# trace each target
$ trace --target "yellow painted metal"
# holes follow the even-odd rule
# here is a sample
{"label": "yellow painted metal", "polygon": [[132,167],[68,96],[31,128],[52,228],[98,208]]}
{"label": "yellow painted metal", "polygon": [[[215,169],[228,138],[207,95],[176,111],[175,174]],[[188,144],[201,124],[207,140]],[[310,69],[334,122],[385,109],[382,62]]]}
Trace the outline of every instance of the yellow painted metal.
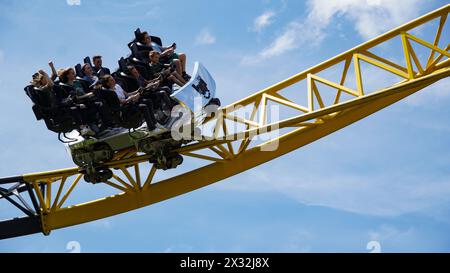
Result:
{"label": "yellow painted metal", "polygon": [[113,178],[118,182],[124,186],[127,190],[129,189],[130,191],[133,187],[129,184],[127,183],[121,178],[115,174],[113,174]]}
{"label": "yellow painted metal", "polygon": [[141,178],[139,164],[135,164],[134,169],[135,167],[135,174],[137,187],[138,189],[142,188]]}
{"label": "yellow painted metal", "polygon": [[413,79],[414,77],[414,73],[409,50],[407,36],[405,32],[402,32],[401,36],[403,48],[404,53],[407,66],[408,76],[407,78],[409,79]]}
{"label": "yellow painted metal", "polygon": [[[24,179],[33,185],[39,200],[44,233],[47,234],[52,230],[95,220],[136,209],[180,195],[211,184],[252,168],[306,145],[388,106],[442,79],[450,76],[450,61],[443,58],[450,57],[449,44],[444,48],[439,47],[440,36],[450,9],[450,4],[367,42],[283,81],[227,106],[222,108],[214,118],[208,118],[205,122],[214,128],[213,139],[204,136],[204,139],[175,150],[179,153],[205,161],[209,164],[182,174],[153,183],[157,167],[152,166],[143,184],[141,184],[141,173],[144,169],[140,165],[148,164],[149,156],[136,154],[136,149],[123,150],[116,154],[112,162],[106,163],[107,167],[116,169],[113,177],[121,186],[110,181],[104,183],[119,191],[118,194],[82,204],[73,204],[63,207],[82,177],[77,167],[68,169],[24,175]],[[368,94],[364,89],[364,77],[360,61],[364,61],[378,68],[403,78],[402,81]],[[398,36],[403,46],[405,66],[372,53],[370,49]],[[267,122],[268,100],[298,110],[298,114],[284,119]],[[434,19],[440,18],[440,22],[433,41],[429,42],[414,36],[409,31]],[[307,89],[294,91],[298,95],[306,96],[307,106],[278,93],[302,81],[306,81]],[[421,65],[411,45],[411,41],[421,44],[431,51],[426,65]],[[258,135],[289,128],[290,132],[252,147],[250,146]],[[317,74],[342,63],[343,67],[339,82],[334,82]],[[323,99],[323,94],[316,82],[337,89],[333,104],[327,105]],[[348,87],[347,75],[352,62],[354,67],[357,90]],[[254,106],[249,117],[239,116],[236,110],[245,106]],[[48,180],[45,200],[37,183]],[[52,204],[50,185],[59,183],[58,191]],[[66,180],[73,177],[74,181],[60,201]],[[279,147],[271,152],[261,149],[277,141]],[[231,122],[245,126],[243,130],[237,131],[231,126]],[[200,153],[207,150],[214,152],[219,158]],[[352,99],[342,100],[342,92],[351,95]],[[126,182],[116,174],[119,170],[126,178]],[[240,144],[237,152],[234,151],[233,142]],[[134,178],[127,168],[134,168]],[[414,71],[413,61],[419,71]],[[315,100],[319,107],[315,109]],[[228,127],[226,120],[230,123]]]}
{"label": "yellow painted metal", "polygon": [[295,103],[285,98],[278,94],[274,94],[276,95],[266,95],[266,98],[273,101],[278,103],[298,110],[306,113],[310,111],[305,107]]}
{"label": "yellow painted metal", "polygon": [[[448,14],[447,13],[443,15],[440,20],[438,29],[437,29],[435,37],[433,44],[435,46],[437,46],[440,39],[443,27],[445,24],[447,17]],[[433,59],[435,52],[436,51],[431,51],[428,58],[426,67],[428,68],[430,65]]]}
{"label": "yellow painted metal", "polygon": [[[387,65],[379,61],[370,59],[362,54],[355,54],[359,60],[363,60],[371,64],[381,68],[387,71],[397,75],[406,79],[409,79],[408,74],[407,74],[400,69],[393,67]],[[408,51],[409,53],[411,48],[409,46]],[[360,75],[360,70],[358,74]]]}
{"label": "yellow painted metal", "polygon": [[[359,95],[357,91],[351,89],[339,84],[334,83],[330,81],[320,77],[316,75],[311,75],[311,78],[316,81],[320,82],[331,87],[333,87],[339,90],[347,93],[353,96],[358,97]],[[317,90],[317,85],[315,89]]]}
{"label": "yellow painted metal", "polygon": [[65,183],[67,179],[67,177],[63,177],[61,180],[60,185],[59,185],[57,193],[52,206],[51,209],[53,211],[55,211],[61,194],[64,187]]}
{"label": "yellow painted metal", "polygon": [[202,159],[218,162],[220,162],[224,160],[222,159],[221,159],[205,155],[192,153],[188,152],[189,153],[183,153],[183,155],[184,155],[197,158]]}
{"label": "yellow painted metal", "polygon": [[82,177],[82,175],[80,174],[78,174],[74,181],[71,185],[66,193],[58,204],[56,208],[57,209],[61,208],[64,203],[72,192]]}
{"label": "yellow painted metal", "polygon": [[353,61],[355,72],[357,87],[359,97],[364,95],[363,84],[361,69],[360,60],[359,56],[356,52],[354,55],[353,53]]}

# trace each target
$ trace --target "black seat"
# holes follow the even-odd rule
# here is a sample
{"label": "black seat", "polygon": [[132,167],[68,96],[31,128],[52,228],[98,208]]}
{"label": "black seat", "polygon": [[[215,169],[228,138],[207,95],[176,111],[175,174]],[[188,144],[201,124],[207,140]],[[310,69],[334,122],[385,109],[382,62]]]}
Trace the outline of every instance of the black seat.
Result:
{"label": "black seat", "polygon": [[[137,69],[139,73],[144,79],[149,80],[151,75],[150,74],[148,63],[142,61],[132,56],[131,56],[127,58],[127,62],[132,65]],[[124,72],[128,74],[128,71],[124,71]]]}
{"label": "black seat", "polygon": [[121,72],[116,75],[116,76],[119,82],[124,83],[126,84],[121,85],[124,90],[128,93],[134,92],[140,88],[138,81],[133,77],[123,72]]}
{"label": "black seat", "polygon": [[[150,36],[152,41],[159,45],[160,46],[162,46],[162,43],[161,38],[160,38],[156,36]],[[134,31],[135,39],[134,41],[137,41],[139,38],[142,32],[141,32],[140,28],[138,28]]]}
{"label": "black seat", "polygon": [[32,100],[33,104],[32,109],[38,121],[39,120],[44,120],[47,127],[50,130],[57,133],[66,133],[70,132],[75,129],[79,126],[79,120],[77,120],[71,112],[71,108],[67,106],[60,105],[56,102],[55,98],[51,96],[48,92],[39,90],[30,85],[24,88],[24,89],[28,97]]}
{"label": "black seat", "polygon": [[128,61],[122,57],[118,62],[119,66],[118,70],[113,76],[119,83],[125,91],[129,93],[135,91],[140,87],[138,82],[134,77],[130,76],[130,71],[128,71],[127,64],[128,66]]}
{"label": "black seat", "polygon": [[102,100],[109,109],[113,121],[116,126],[125,128],[129,129],[133,128],[137,128],[142,125],[143,121],[143,116],[140,110],[138,105],[130,104],[121,105],[119,99],[117,95],[114,91],[108,89],[102,88],[94,91],[95,95]]}
{"label": "black seat", "polygon": [[156,36],[150,36],[152,41],[153,42],[160,46],[162,46],[162,43],[161,38],[160,38]]}
{"label": "black seat", "polygon": [[85,76],[82,70],[82,65],[78,63],[79,64],[75,65],[76,79],[76,81],[80,82],[83,87],[84,92],[89,92],[91,84],[87,81],[82,78]]}
{"label": "black seat", "polygon": [[83,78],[82,66],[79,62],[78,64],[76,64],[74,68],[75,68],[76,76],[80,78]]}
{"label": "black seat", "polygon": [[[135,37],[128,45],[131,51],[133,57],[145,62],[148,63],[149,59],[148,54],[150,51],[155,50],[155,46],[148,46],[139,42],[142,33],[138,27],[134,32]],[[154,44],[158,46],[162,46],[162,42],[160,37],[154,36],[150,36],[152,41],[152,44]]]}
{"label": "black seat", "polygon": [[149,62],[149,52],[153,50],[152,48],[141,44],[137,42],[133,42],[130,47],[132,57],[133,57],[142,62],[147,63]]}
{"label": "black seat", "polygon": [[89,64],[90,67],[93,67],[91,60],[89,56],[86,56],[83,60],[83,61],[85,64]]}

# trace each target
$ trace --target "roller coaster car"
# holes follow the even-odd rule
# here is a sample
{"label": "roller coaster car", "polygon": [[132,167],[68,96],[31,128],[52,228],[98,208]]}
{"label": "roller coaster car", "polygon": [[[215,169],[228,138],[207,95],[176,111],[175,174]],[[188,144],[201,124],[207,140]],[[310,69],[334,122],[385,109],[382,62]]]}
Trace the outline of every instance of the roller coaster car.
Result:
{"label": "roller coaster car", "polygon": [[193,138],[179,137],[174,138],[174,132],[179,132],[184,128],[196,128],[203,120],[220,106],[220,100],[215,97],[215,82],[205,67],[196,61],[191,80],[185,85],[174,92],[169,96],[178,104],[170,110],[172,116],[153,130],[149,130],[146,123],[134,130],[123,128],[114,128],[103,133],[94,138],[83,139],[80,135],[77,141],[66,144],[74,163],[80,167],[84,173],[84,179],[88,182],[95,183],[104,182],[112,177],[112,171],[107,168],[107,162],[125,157],[128,150],[133,147],[137,152],[149,155],[149,162],[154,164],[155,168],[165,170],[175,168],[182,163],[183,157],[174,150],[194,140]]}

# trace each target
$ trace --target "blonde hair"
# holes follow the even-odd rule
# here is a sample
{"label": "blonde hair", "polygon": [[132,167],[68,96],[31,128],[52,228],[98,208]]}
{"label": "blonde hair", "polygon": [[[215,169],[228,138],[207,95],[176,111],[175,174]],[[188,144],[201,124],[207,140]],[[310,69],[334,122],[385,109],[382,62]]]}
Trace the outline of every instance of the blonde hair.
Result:
{"label": "blonde hair", "polygon": [[42,82],[43,76],[41,73],[37,72],[32,76],[32,81],[31,79],[30,84],[36,87],[41,87],[42,85],[41,80]]}
{"label": "blonde hair", "polygon": [[33,73],[32,79],[30,83],[32,85],[39,88],[42,87],[44,87],[44,85],[42,82],[43,78],[47,80],[46,86],[50,86],[51,87],[53,86],[53,82],[52,81],[45,72],[46,71],[40,70],[39,71],[34,74]]}

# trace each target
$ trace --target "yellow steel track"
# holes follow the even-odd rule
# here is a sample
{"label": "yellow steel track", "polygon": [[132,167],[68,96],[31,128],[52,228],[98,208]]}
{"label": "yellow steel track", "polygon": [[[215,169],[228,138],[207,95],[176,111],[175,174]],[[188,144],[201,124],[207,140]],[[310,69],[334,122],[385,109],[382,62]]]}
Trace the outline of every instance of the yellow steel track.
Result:
{"label": "yellow steel track", "polygon": [[[288,153],[368,116],[450,75],[450,45],[439,45],[450,7],[447,5],[434,11],[283,81],[243,99],[220,109],[219,113],[205,121],[205,129],[201,139],[178,150],[185,158],[192,157],[206,161],[206,165],[160,181],[153,181],[157,168],[148,166],[148,156],[138,154],[132,149],[119,152],[108,166],[114,169],[114,177],[106,184],[116,189],[118,194],[80,204],[68,205],[68,200],[83,180],[78,168],[74,168],[23,175],[23,181],[29,184],[36,196],[43,233],[48,234],[52,230],[79,224],[111,216],[153,204],[206,186],[252,168]],[[380,69],[399,78],[397,82],[371,92],[365,90],[364,84],[368,77],[363,70],[362,62],[371,65],[371,69]],[[403,50],[403,56],[396,61],[389,60],[370,50],[387,42],[399,43]],[[411,30],[437,19],[435,40],[426,41],[411,34]],[[270,106],[281,105],[286,108],[285,117],[275,118],[269,115]],[[427,49],[429,54],[426,62],[420,61],[413,47],[421,46]],[[325,75],[329,71],[340,70],[338,81],[329,80]],[[257,141],[256,139],[269,133],[279,135],[267,141]],[[327,102],[325,98],[330,96],[330,88],[334,91],[332,102]],[[356,88],[350,87],[349,73],[353,73],[353,83]],[[89,185],[95,190],[96,185]],[[305,88],[299,87],[303,83]],[[329,86],[326,90],[322,86]]]}

